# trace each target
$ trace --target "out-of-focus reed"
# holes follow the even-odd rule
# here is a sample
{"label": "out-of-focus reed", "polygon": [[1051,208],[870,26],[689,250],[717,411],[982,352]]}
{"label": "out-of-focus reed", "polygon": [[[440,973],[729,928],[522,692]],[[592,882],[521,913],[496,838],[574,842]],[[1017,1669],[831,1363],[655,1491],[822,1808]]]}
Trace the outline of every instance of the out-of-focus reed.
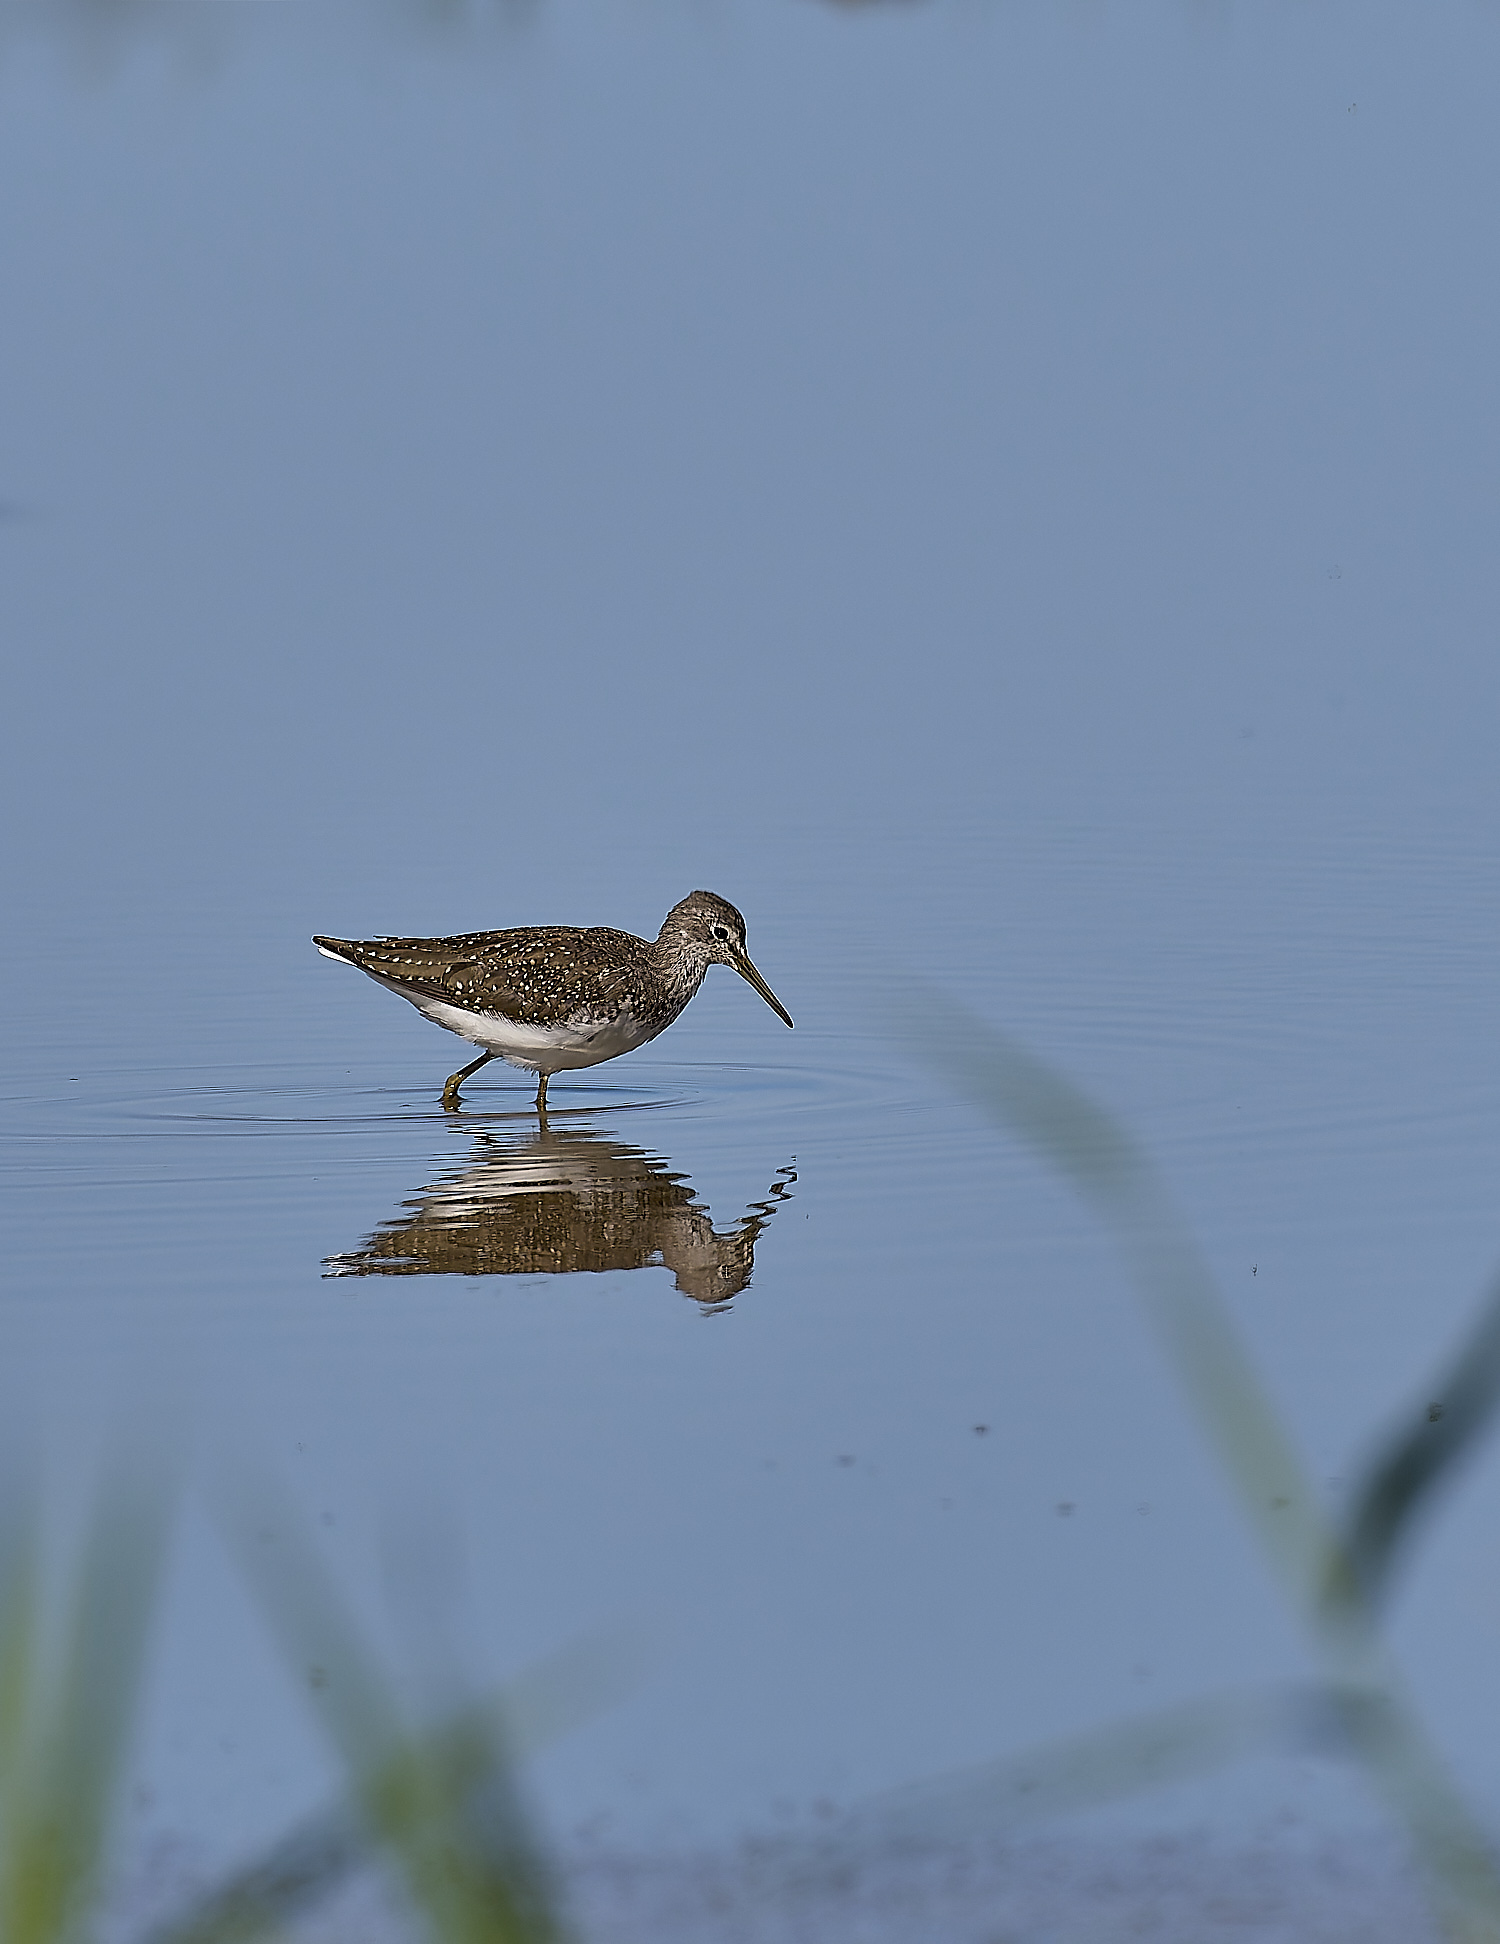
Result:
{"label": "out-of-focus reed", "polygon": [[69,1944],[84,1933],[101,1887],[112,1811],[119,1797],[166,1533],[168,1494],[164,1478],[145,1465],[122,1465],[99,1492],[67,1557],[44,1543],[39,1496],[11,1477],[0,1501],[0,1938],[7,1944]]}
{"label": "out-of-focus reed", "polygon": [[[515,1773],[516,1745],[541,1741],[598,1703],[613,1673],[598,1654],[576,1651],[536,1670],[501,1697],[454,1704],[435,1722],[412,1721],[398,1698],[402,1686],[374,1657],[292,1509],[264,1491],[235,1505],[225,1523],[250,1583],[344,1768],[340,1799],[292,1829],[263,1856],[197,1896],[191,1907],[149,1932],[154,1944],[227,1944],[273,1934],[369,1861],[383,1861],[403,1889],[416,1933],[436,1944],[565,1944],[567,1934],[547,1864],[521,1804]],[[119,1806],[167,1542],[172,1492],[166,1470],[117,1457],[67,1547],[38,1492],[12,1478],[0,1508],[0,1939],[5,1944],[85,1944],[102,1916],[113,1817]]]}
{"label": "out-of-focus reed", "polygon": [[[1379,1629],[1382,1605],[1413,1527],[1492,1419],[1500,1393],[1500,1288],[1489,1299],[1461,1350],[1363,1469],[1342,1520],[1321,1508],[1202,1259],[1148,1157],[1121,1126],[1062,1075],[957,1007],[926,991],[900,1014],[899,1029],[923,1059],[996,1125],[1023,1140],[1069,1179],[1118,1240],[1144,1307],[1307,1635],[1318,1671],[1310,1682],[1202,1698],[869,1803],[849,1820],[843,1840],[888,1841],[905,1831],[1001,1830],[1021,1819],[1063,1814],[1276,1747],[1336,1752],[1359,1763],[1402,1826],[1425,1873],[1439,1925],[1453,1944],[1500,1944],[1500,1872],[1491,1840],[1457,1790],[1409,1699]],[[369,1862],[380,1859],[403,1889],[414,1932],[436,1944],[567,1944],[560,1898],[517,1788],[517,1755],[599,1703],[616,1674],[596,1655],[565,1655],[496,1697],[450,1703],[417,1719],[357,1625],[294,1509],[264,1489],[230,1497],[223,1524],[249,1584],[344,1771],[338,1798],[151,1932],[143,1944],[236,1944],[275,1933]],[[17,1466],[0,1501],[0,1944],[85,1944],[97,1919],[169,1527],[172,1486],[162,1465],[116,1462],[64,1548]]]}
{"label": "out-of-focus reed", "polygon": [[1121,1125],[1068,1079],[964,1009],[924,987],[897,1008],[896,1030],[917,1055],[996,1126],[1025,1142],[1071,1183],[1113,1234],[1177,1376],[1308,1636],[1322,1678],[1315,1685],[1269,1694],[1216,1697],[1026,1754],[974,1775],[954,1778],[887,1805],[895,1819],[970,1816],[984,1803],[1003,1820],[1023,1805],[1043,1813],[1094,1802],[1219,1764],[1253,1748],[1280,1745],[1339,1749],[1357,1761],[1401,1823],[1428,1880],[1439,1923],[1455,1944],[1500,1944],[1500,1871],[1492,1842],[1458,1792],[1407,1695],[1379,1629],[1379,1611],[1402,1547],[1433,1496],[1489,1423],[1500,1395],[1500,1288],[1448,1369],[1363,1469],[1342,1521],[1325,1512],[1231,1322],[1206,1265],[1148,1156]]}

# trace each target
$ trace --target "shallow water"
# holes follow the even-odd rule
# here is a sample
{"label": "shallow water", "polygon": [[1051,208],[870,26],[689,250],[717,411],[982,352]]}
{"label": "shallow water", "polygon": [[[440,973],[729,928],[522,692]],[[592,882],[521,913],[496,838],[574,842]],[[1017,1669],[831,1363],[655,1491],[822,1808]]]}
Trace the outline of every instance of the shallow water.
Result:
{"label": "shallow water", "polygon": [[[722,971],[665,1038],[632,1058],[558,1081],[544,1131],[525,1075],[487,1069],[454,1115],[436,1105],[451,1043],[371,984],[274,942],[297,1007],[260,992],[262,1063],[59,1062],[45,1034],[4,1104],[16,1407],[53,1441],[87,1448],[123,1393],[149,1399],[208,1488],[224,1463],[284,1475],[378,1628],[410,1526],[446,1534],[451,1618],[464,1659],[486,1678],[594,1632],[635,1666],[621,1700],[541,1758],[536,1774],[552,1825],[608,1829],[612,1841],[718,1840],[783,1808],[836,1802],[1203,1691],[1301,1672],[1300,1647],[1101,1233],[1041,1164],[948,1097],[904,1041],[912,994],[886,967],[919,963],[941,886],[882,906],[886,951],[799,951],[796,921],[751,929],[758,957],[797,997],[797,1037]],[[1197,951],[1114,921],[1133,979],[1081,963],[1065,988],[1066,945],[1007,954],[987,1012],[1087,1083],[1153,1147],[1272,1389],[1335,1501],[1351,1461],[1447,1351],[1491,1267],[1500,1077],[1474,1061],[1470,1017],[1489,1005],[1473,857],[1385,854],[1375,881],[1393,930],[1446,897],[1448,945],[1431,956],[1439,1010],[1420,981],[1373,978],[1359,897],[1310,944],[1299,920],[1326,882],[1362,883],[1357,846],[1323,876],[1264,859],[1226,884],[1227,846],[1173,859],[1178,918]],[[329,1774],[192,1493],[149,1774],[151,1823],[233,1854]],[[1481,1542],[1495,1473],[1488,1461],[1443,1514],[1401,1615],[1415,1680],[1473,1784],[1496,1791],[1488,1731],[1471,1709],[1499,1584]],[[1161,852],[1124,855],[1101,836],[1097,877],[1072,872],[1078,910],[1138,872],[1139,908],[1152,906]],[[1051,846],[1009,865],[1016,898],[1057,894]]]}
{"label": "shallow water", "polygon": [[[953,995],[1096,1095],[1155,1155],[1259,1370],[1332,1504],[1393,1417],[1422,1400],[1500,1263],[1496,697],[1487,499],[1495,423],[1487,237],[1494,21],[1456,9],[1188,22],[950,8],[858,14],[795,7],[597,20],[557,5],[510,39],[411,41],[317,9],[318,31],[247,20],[195,54],[151,8],[83,86],[44,11],[8,14],[0,158],[11,195],[5,571],[8,1048],[0,1099],[6,1342],[0,1408],[64,1494],[144,1423],[182,1476],[182,1508],[129,1804],[126,1859],[183,1854],[197,1871],[246,1854],[330,1789],[337,1771],[222,1541],[225,1482],[267,1476],[287,1491],[406,1688],[433,1654],[485,1684],[582,1639],[618,1668],[609,1698],[532,1765],[538,1808],[600,1900],[635,1880],[654,1935],[745,1892],[740,1839],[1156,1705],[1307,1673],[1304,1649],[1102,1232],[1042,1161],[952,1096],[921,1054],[924,994]],[[441,1111],[461,1047],[309,940],[551,922],[654,928],[695,885],[729,896],[795,1032],[722,968],[659,1042],[554,1084],[543,1130],[526,1075],[490,1066]],[[1500,1818],[1490,1674],[1500,1586],[1489,1537],[1500,1467],[1482,1453],[1413,1548],[1391,1624],[1418,1701],[1474,1800]],[[1140,1831],[1207,1829],[1160,1901],[1162,1936],[1208,1934],[1184,1882],[1252,1876],[1266,1829],[1337,1860],[1369,1855],[1371,1805],[1325,1763],[1291,1758],[1122,1812],[1099,1855],[1140,1858]],[[1077,1924],[1147,1907],[1151,1868],[1102,1863]],[[1036,1849],[1005,1920],[1046,1936]]]}

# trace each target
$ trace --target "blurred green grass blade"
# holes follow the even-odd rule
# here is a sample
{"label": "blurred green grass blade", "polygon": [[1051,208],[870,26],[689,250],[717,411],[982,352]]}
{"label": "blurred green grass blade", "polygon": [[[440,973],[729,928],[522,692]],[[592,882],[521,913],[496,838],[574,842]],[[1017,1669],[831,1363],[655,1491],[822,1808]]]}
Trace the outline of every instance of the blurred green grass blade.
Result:
{"label": "blurred green grass blade", "polygon": [[409,1732],[396,1699],[291,1507],[263,1490],[235,1495],[228,1526],[242,1563],[348,1772],[351,1798],[373,1839],[384,1848],[433,1937],[445,1944],[555,1944],[565,1933],[556,1912],[551,1878],[519,1803],[508,1749],[494,1715],[470,1708],[439,1734]]}
{"label": "blurred green grass blade", "polygon": [[[1500,1944],[1500,1879],[1491,1845],[1464,1803],[1413,1710],[1406,1704],[1339,1536],[1324,1517],[1281,1425],[1229,1323],[1209,1272],[1142,1150],[1119,1125],[1062,1076],[945,996],[924,987],[908,987],[895,1029],[956,1092],[1044,1155],[1082,1192],[1116,1234],[1147,1312],[1153,1318],[1195,1408],[1300,1610],[1340,1700],[1348,1739],[1371,1779],[1405,1826],[1432,1886],[1440,1921],[1454,1944]],[[1473,1437],[1490,1409],[1492,1340],[1485,1319],[1473,1374],[1461,1375],[1454,1453]],[[1374,1558],[1388,1558],[1391,1544],[1436,1471],[1405,1460],[1380,1523],[1372,1523]]]}
{"label": "blurred green grass blade", "polygon": [[1401,1703],[1392,1683],[1330,1683],[1327,1691],[1351,1749],[1404,1822],[1418,1861],[1432,1884],[1437,1912],[1446,1934],[1458,1944],[1494,1944],[1500,1937],[1500,1889],[1494,1845],[1470,1814],[1410,1710]]}
{"label": "blurred green grass blade", "polygon": [[298,1514],[269,1489],[240,1488],[226,1498],[224,1525],[240,1564],[302,1690],[346,1765],[357,1774],[379,1766],[404,1739],[404,1724],[394,1693],[329,1575]]}
{"label": "blurred green grass blade", "polygon": [[242,1944],[276,1931],[339,1887],[369,1855],[369,1838],[362,1818],[349,1806],[343,1804],[304,1821],[250,1865],[236,1872],[198,1898],[186,1911],[147,1932],[141,1944]]}
{"label": "blurred green grass blade", "polygon": [[1335,1542],[1299,1462],[1219,1301],[1213,1280],[1143,1150],[1120,1125],[1063,1076],[946,997],[918,987],[902,1011],[904,1036],[936,1071],[991,1119],[1043,1154],[1085,1196],[1117,1236],[1148,1314],[1152,1316],[1207,1434],[1215,1444],[1271,1555],[1300,1597],[1315,1598],[1325,1583]]}
{"label": "blurred green grass blade", "polygon": [[387,1826],[398,1834],[409,1888],[429,1916],[435,1935],[456,1944],[555,1944],[564,1934],[556,1914],[553,1882],[523,1814],[506,1749],[493,1721],[475,1712],[462,1722],[446,1748],[417,1743],[389,1780],[391,1814]]}
{"label": "blurred green grass blade", "polygon": [[[141,1944],[237,1944],[279,1928],[329,1895],[369,1858],[372,1838],[363,1818],[343,1799],[309,1816],[255,1860],[200,1897],[183,1913],[148,1932]],[[584,1642],[546,1657],[507,1684],[497,1699],[479,1705],[498,1716],[515,1760],[536,1751],[600,1711],[625,1690],[633,1659],[612,1643]],[[433,1732],[439,1738],[452,1732],[455,1723],[445,1723]]]}
{"label": "blurred green grass blade", "polygon": [[1135,1717],[1083,1734],[1042,1744],[1008,1758],[888,1794],[863,1805],[850,1821],[855,1831],[869,1823],[898,1835],[926,1832],[943,1835],[974,1821],[988,1832],[1101,1807],[1139,1793],[1207,1775],[1248,1756],[1268,1752],[1328,1755],[1345,1752],[1342,1714],[1321,1684],[1308,1683],[1206,1697]]}
{"label": "blurred green grass blade", "polygon": [[106,1794],[124,1761],[162,1570],[171,1500],[163,1471],[135,1463],[115,1468],[99,1497],[81,1563],[70,1649],[64,1668],[64,1694],[59,1716],[57,1783],[60,1798],[69,1804],[76,1825],[82,1815],[93,1832],[100,1828]]}
{"label": "blurred green grass blade", "polygon": [[482,1921],[472,1921],[474,1869],[458,1826],[465,1800],[486,1783],[488,1762],[482,1730],[468,1719],[448,1723],[423,1742],[397,1746],[385,1763],[359,1777],[358,1803],[342,1802],[303,1821],[262,1856],[199,1899],[187,1912],[148,1933],[147,1944],[238,1944],[277,1931],[329,1895],[384,1844],[392,1850],[438,1938],[509,1936],[488,1912]]}
{"label": "blurred green grass blade", "polygon": [[[40,1586],[34,1499],[12,1490],[0,1497],[0,1838],[11,1826],[15,1790],[25,1764],[32,1718],[40,1693],[38,1605]],[[0,1860],[0,1880],[4,1874],[4,1863]]]}
{"label": "blurred green grass blade", "polygon": [[[7,1944],[63,1944],[79,1934],[99,1887],[112,1811],[118,1798],[165,1544],[168,1502],[163,1475],[137,1462],[116,1463],[96,1499],[71,1580],[56,1600],[57,1653],[25,1652],[21,1679],[28,1691],[14,1711],[28,1718],[17,1762],[9,1780],[0,1887],[0,1935]],[[22,1577],[34,1589],[39,1585],[38,1563],[22,1551]],[[39,1596],[33,1591],[21,1597],[35,1614]]]}
{"label": "blurred green grass blade", "polygon": [[1430,1391],[1410,1422],[1389,1440],[1354,1493],[1348,1518],[1345,1551],[1347,1571],[1336,1575],[1330,1592],[1335,1601],[1376,1603],[1387,1591],[1397,1549],[1435,1489],[1470,1451],[1489,1424],[1500,1401],[1500,1287],[1499,1283],[1455,1361]]}

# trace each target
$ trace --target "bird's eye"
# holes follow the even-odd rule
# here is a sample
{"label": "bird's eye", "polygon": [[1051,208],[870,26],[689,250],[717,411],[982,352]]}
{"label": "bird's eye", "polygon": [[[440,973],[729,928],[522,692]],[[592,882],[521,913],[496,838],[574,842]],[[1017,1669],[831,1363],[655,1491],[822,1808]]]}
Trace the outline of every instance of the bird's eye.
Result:
{"label": "bird's eye", "polygon": [[712,928],[713,934],[717,939],[727,941],[729,936],[727,929],[721,925],[717,925]]}

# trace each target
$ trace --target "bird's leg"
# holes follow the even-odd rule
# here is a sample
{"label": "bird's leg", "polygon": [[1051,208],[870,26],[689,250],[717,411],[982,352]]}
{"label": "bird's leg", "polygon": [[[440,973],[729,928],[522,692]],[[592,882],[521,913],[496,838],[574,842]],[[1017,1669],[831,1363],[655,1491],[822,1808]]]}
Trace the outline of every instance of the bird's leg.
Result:
{"label": "bird's leg", "polygon": [[474,1061],[449,1077],[445,1084],[442,1095],[442,1106],[449,1111],[455,1111],[460,1107],[459,1090],[462,1083],[495,1056],[492,1051],[486,1050]]}
{"label": "bird's leg", "polygon": [[535,1105],[538,1116],[545,1120],[547,1109],[546,1097],[549,1075],[543,1071],[539,1076],[539,1081]]}

